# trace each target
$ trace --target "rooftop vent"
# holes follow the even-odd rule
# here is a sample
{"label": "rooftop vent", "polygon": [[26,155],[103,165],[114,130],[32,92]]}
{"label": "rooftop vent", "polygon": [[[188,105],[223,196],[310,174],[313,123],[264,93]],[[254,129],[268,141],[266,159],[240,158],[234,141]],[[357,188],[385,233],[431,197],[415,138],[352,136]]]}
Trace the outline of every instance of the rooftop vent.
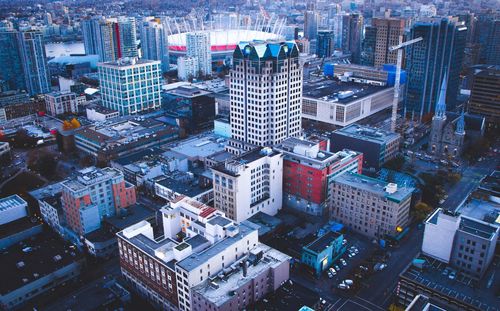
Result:
{"label": "rooftop vent", "polygon": [[393,183],[388,183],[385,189],[386,192],[390,194],[391,194],[395,193],[398,189],[398,188],[397,184]]}

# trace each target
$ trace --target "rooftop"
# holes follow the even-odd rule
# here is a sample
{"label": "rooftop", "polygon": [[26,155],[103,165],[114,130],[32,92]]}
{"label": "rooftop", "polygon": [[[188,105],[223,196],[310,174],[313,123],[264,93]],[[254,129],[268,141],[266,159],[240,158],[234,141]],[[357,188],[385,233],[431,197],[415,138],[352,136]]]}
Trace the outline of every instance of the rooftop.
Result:
{"label": "rooftop", "polygon": [[194,253],[181,261],[177,262],[177,266],[187,271],[191,271],[195,269],[201,265],[206,263],[209,259],[215,256],[235,243],[235,242],[245,238],[253,232],[258,230],[257,226],[247,221],[239,223],[239,233],[232,237],[229,236],[220,241],[217,242],[208,248],[198,253]]}
{"label": "rooftop", "polygon": [[131,67],[141,65],[154,64],[158,64],[162,63],[160,61],[141,59],[134,58],[130,58],[126,57],[127,58],[122,58],[116,61],[100,63],[98,63],[98,67],[104,67],[117,68],[124,69],[128,67]]}
{"label": "rooftop", "polygon": [[[275,267],[284,262],[290,259],[290,257],[264,244],[259,244],[256,248],[252,249],[250,255],[235,263],[230,266],[229,270],[225,270],[220,274],[209,282],[205,282],[200,285],[195,287],[193,290],[204,297],[204,298],[218,306],[222,305],[228,300],[232,298],[232,291],[244,285],[250,280],[255,278],[263,273],[267,273],[268,269]],[[247,276],[243,275],[243,268],[240,262],[247,261]],[[262,260],[256,255],[262,253]]]}
{"label": "rooftop", "polygon": [[313,79],[304,81],[303,88],[303,97],[317,99],[324,101],[346,105],[352,102],[390,88],[385,86],[377,86],[352,82],[343,82],[336,80],[322,78],[320,79]]}
{"label": "rooftop", "polygon": [[6,197],[0,199],[0,212],[6,211],[13,208],[20,206],[27,206],[27,202],[21,198],[21,197],[16,194],[17,195],[13,195]]}
{"label": "rooftop", "polygon": [[186,98],[192,98],[205,95],[211,94],[211,92],[198,88],[199,87],[189,85],[189,86],[185,85],[172,89],[168,90],[167,93],[178,96]]}
{"label": "rooftop", "polygon": [[223,138],[212,133],[206,133],[208,134],[203,134],[167,145],[168,148],[178,153],[186,156],[191,159],[200,157],[204,158],[219,152],[224,151],[227,140]]}
{"label": "rooftop", "polygon": [[46,198],[53,197],[53,196],[61,193],[62,191],[62,182],[58,182],[58,183],[51,184],[47,186],[31,191],[29,193],[34,199],[38,200],[42,200]]}
{"label": "rooftop", "polygon": [[232,159],[225,162],[226,163],[221,163],[213,167],[213,169],[234,176],[238,176],[241,168],[247,164],[258,160],[265,157],[271,157],[282,154],[268,147],[259,147],[247,152],[240,155]]}
{"label": "rooftop", "polygon": [[213,190],[211,186],[200,185],[199,179],[195,177],[192,173],[188,173],[179,171],[175,171],[170,174],[164,178],[157,181],[156,183],[179,194],[184,195],[190,197],[195,197],[205,192]]}
{"label": "rooftop", "polygon": [[339,236],[343,236],[341,234],[337,232],[330,231],[315,240],[304,247],[316,253],[320,253],[323,251],[333,243]]}
{"label": "rooftop", "polygon": [[38,222],[34,221],[28,217],[22,217],[4,224],[0,225],[0,239],[6,238],[12,235],[32,228],[37,226],[41,226],[42,225]]}
{"label": "rooftop", "polygon": [[411,264],[400,274],[400,277],[410,280],[419,284],[425,288],[429,288],[452,300],[456,300],[469,305],[478,310],[487,311],[498,311],[500,303],[499,299],[496,294],[496,284],[500,284],[500,266],[496,264],[492,264],[489,270],[482,280],[478,282],[468,278],[459,273],[455,280],[450,280],[447,276],[442,274],[443,270],[447,268],[447,264],[421,254],[417,258],[426,260],[428,266],[422,269],[415,267]]}
{"label": "rooftop", "polygon": [[107,114],[118,113],[118,111],[108,108],[98,104],[91,104],[93,105],[88,105],[87,104],[86,109],[95,111],[102,114]]}
{"label": "rooftop", "polygon": [[407,187],[403,185],[399,186],[395,184],[388,183],[384,181],[366,176],[350,172],[347,172],[334,178],[334,182],[337,183],[348,185],[355,188],[362,189],[386,198],[393,201],[400,202],[411,196],[415,188],[411,187]]}
{"label": "rooftop", "polygon": [[351,137],[380,144],[387,143],[399,138],[401,136],[398,134],[393,132],[387,131],[377,128],[356,124],[352,124],[334,132],[334,134],[342,135]]}
{"label": "rooftop", "polygon": [[146,219],[151,218],[155,216],[155,211],[154,211],[139,203],[130,206],[126,209],[124,214],[118,215],[104,219],[106,220],[103,220],[119,230],[122,230],[134,224]]}
{"label": "rooftop", "polygon": [[0,273],[4,280],[10,280],[7,282],[0,282],[0,294],[4,295],[18,288],[56,271],[70,264],[83,259],[76,249],[71,248],[69,244],[63,243],[59,238],[54,235],[44,234],[39,234],[24,242],[19,243],[9,248],[7,252],[0,254]]}

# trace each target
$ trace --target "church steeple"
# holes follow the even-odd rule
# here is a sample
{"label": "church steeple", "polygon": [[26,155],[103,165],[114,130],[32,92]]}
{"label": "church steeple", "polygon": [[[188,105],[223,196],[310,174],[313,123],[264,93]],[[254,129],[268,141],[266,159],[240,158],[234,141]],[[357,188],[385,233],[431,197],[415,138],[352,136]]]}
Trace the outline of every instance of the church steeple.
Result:
{"label": "church steeple", "polygon": [[435,108],[435,112],[434,116],[437,118],[445,118],[446,116],[446,101],[447,81],[447,73],[445,72],[442,82],[441,88],[438,101]]}
{"label": "church steeple", "polygon": [[456,130],[454,131],[458,134],[463,135],[465,134],[465,124],[464,111],[462,110],[461,114],[458,120],[456,126]]}

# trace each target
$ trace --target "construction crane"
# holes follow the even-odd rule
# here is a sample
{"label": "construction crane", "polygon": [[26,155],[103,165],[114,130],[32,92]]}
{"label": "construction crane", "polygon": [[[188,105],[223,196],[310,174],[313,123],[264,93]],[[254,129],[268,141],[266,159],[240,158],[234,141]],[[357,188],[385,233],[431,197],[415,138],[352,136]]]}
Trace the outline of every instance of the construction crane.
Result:
{"label": "construction crane", "polygon": [[389,52],[393,52],[397,50],[397,58],[396,73],[394,89],[394,95],[392,108],[391,125],[391,131],[396,132],[397,113],[397,109],[399,100],[400,86],[400,80],[402,61],[402,57],[403,49],[408,46],[423,40],[422,36],[405,42],[403,42],[403,38],[400,34],[399,39],[399,44],[394,46],[389,47]]}

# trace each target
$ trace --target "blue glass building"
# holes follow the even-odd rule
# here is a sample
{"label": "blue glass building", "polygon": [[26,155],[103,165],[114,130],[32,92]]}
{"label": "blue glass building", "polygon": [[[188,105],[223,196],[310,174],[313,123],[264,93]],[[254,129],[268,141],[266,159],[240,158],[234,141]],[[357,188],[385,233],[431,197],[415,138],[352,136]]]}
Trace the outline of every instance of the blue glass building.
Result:
{"label": "blue glass building", "polygon": [[418,21],[412,27],[408,36],[408,40],[420,37],[424,40],[406,47],[406,69],[408,77],[404,108],[407,114],[413,114],[421,120],[424,116],[429,115],[433,112],[439,93],[440,84],[446,72],[448,77],[447,110],[451,110],[455,108],[460,82],[460,72],[463,60],[467,33],[467,29],[462,22],[458,22],[458,18],[430,18],[423,21]]}
{"label": "blue glass building", "polygon": [[0,31],[0,58],[3,64],[0,67],[0,80],[4,80],[9,89],[14,90],[21,90],[26,88],[22,64],[20,56],[17,31],[13,30],[6,30],[4,31]]}

